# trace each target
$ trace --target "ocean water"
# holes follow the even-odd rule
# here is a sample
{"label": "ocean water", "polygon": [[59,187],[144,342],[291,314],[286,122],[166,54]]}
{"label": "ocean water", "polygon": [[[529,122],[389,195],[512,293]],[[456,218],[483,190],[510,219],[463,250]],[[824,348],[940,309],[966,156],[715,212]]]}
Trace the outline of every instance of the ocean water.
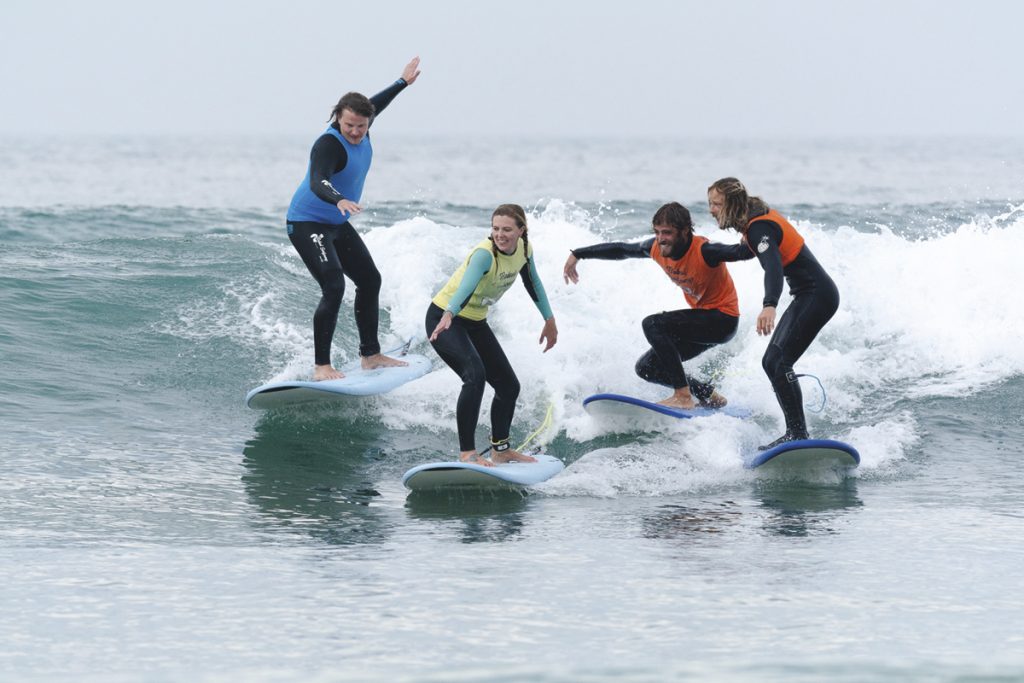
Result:
{"label": "ocean water", "polygon": [[[381,337],[385,344],[416,336],[415,349],[434,358],[436,371],[389,394],[344,405],[263,414],[244,407],[246,391],[269,380],[303,376],[312,366],[311,316],[319,294],[284,234],[284,210],[307,159],[309,139],[71,138],[4,139],[0,147],[0,422],[4,468],[0,480],[0,674],[5,680],[148,681],[1024,681],[1024,343],[1024,309],[1015,285],[1024,244],[1024,141],[991,139],[787,140],[415,140],[380,130],[358,226],[383,275]],[[633,362],[646,348],[639,323],[646,314],[684,305],[681,296],[649,261],[582,262],[580,285],[565,285],[560,272],[570,247],[647,235],[654,209],[672,199],[689,206],[703,235],[733,241],[715,227],[703,201],[708,183],[731,174],[792,218],[841,289],[841,308],[796,368],[821,380],[804,388],[812,434],[854,443],[863,465],[848,476],[771,477],[742,469],[742,455],[781,431],[781,416],[759,364],[766,343],[753,332],[763,275],[754,261],[732,267],[743,315],[737,336],[687,366],[755,415],[609,429],[586,415],[580,401],[594,392],[613,391],[658,399],[668,392],[634,377]],[[552,407],[553,423],[537,440],[568,465],[562,474],[526,495],[408,496],[399,479],[410,466],[455,454],[454,407],[460,384],[421,338],[427,301],[487,229],[491,208],[510,200],[529,207],[531,239],[561,333],[553,351],[540,353],[541,318],[521,287],[509,291],[490,318],[523,384],[512,437],[526,438]],[[349,287],[333,349],[339,363],[357,355]]]}

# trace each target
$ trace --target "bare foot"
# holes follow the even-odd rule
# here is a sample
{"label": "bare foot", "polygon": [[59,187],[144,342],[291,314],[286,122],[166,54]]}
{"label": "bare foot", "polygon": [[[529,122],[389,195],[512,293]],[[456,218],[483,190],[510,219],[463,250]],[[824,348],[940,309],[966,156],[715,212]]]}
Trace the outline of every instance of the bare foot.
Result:
{"label": "bare foot", "polygon": [[691,410],[697,407],[695,403],[691,397],[684,398],[677,395],[674,395],[658,402],[658,405],[662,405],[668,407],[686,410]]}
{"label": "bare foot", "polygon": [[460,453],[459,459],[461,462],[465,462],[475,464],[486,467],[494,467],[494,463],[486,459],[485,457],[474,451],[465,451]]}
{"label": "bare foot", "polygon": [[721,408],[727,405],[727,399],[717,391],[714,391],[707,400],[699,402],[701,407],[712,408]]}
{"label": "bare foot", "polygon": [[374,355],[361,358],[361,365],[362,369],[367,370],[385,367],[395,367],[408,366],[407,362],[392,358],[379,353]]}
{"label": "bare foot", "polygon": [[537,462],[537,458],[517,452],[511,448],[498,452],[492,452],[491,459],[497,463],[520,462]]}
{"label": "bare foot", "polygon": [[328,365],[314,365],[313,381],[322,381],[327,380],[340,379],[346,377],[343,373],[336,369],[332,365],[326,364]]}

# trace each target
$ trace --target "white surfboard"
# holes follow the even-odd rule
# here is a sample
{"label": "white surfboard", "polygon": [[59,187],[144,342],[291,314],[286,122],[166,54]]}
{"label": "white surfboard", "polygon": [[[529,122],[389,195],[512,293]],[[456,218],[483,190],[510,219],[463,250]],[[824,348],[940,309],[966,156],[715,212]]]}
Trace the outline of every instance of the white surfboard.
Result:
{"label": "white surfboard", "polygon": [[246,395],[246,403],[251,408],[259,410],[274,409],[315,402],[342,400],[385,393],[426,374],[431,370],[431,362],[427,357],[417,354],[403,353],[406,345],[383,353],[404,361],[409,365],[362,370],[359,359],[341,368],[346,377],[337,380],[309,381],[296,380],[267,383],[252,390]]}
{"label": "white surfboard", "polygon": [[746,418],[752,414],[750,410],[730,405],[720,408],[698,408],[687,410],[665,406],[638,398],[619,394],[603,393],[590,396],[582,402],[587,413],[595,417],[625,421],[647,418],[664,419],[686,419],[721,414],[739,418]]}
{"label": "white surfboard", "polygon": [[412,491],[438,491],[458,489],[519,489],[541,483],[561,472],[564,468],[562,461],[552,456],[541,453],[529,453],[538,460],[534,463],[511,462],[488,467],[472,463],[456,461],[428,463],[411,468],[403,475],[402,483]]}
{"label": "white surfboard", "polygon": [[771,449],[759,452],[748,459],[744,466],[750,469],[762,468],[766,470],[786,469],[809,469],[813,468],[830,469],[849,469],[857,467],[860,461],[859,452],[852,446],[840,441],[821,439],[809,439],[786,442]]}

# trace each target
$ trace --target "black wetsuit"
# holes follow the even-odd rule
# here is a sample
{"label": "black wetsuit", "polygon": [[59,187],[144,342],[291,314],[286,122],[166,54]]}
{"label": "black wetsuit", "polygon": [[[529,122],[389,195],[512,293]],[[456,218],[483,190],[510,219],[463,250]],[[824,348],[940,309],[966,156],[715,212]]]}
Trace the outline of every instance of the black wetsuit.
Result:
{"label": "black wetsuit", "polygon": [[[322,295],[313,317],[315,365],[331,364],[331,346],[345,287],[345,276],[349,277],[356,286],[354,312],[360,343],[360,355],[366,357],[381,352],[378,339],[380,274],[362,239],[348,221],[339,225],[307,221],[288,221],[289,239],[321,289]],[[309,171],[311,191],[322,200],[333,205],[345,198],[326,180],[346,167],[349,158],[345,148],[333,135],[325,133],[316,140],[311,150]],[[369,99],[375,106],[375,114],[370,125],[407,84],[400,80]],[[340,131],[337,121],[330,126]]]}
{"label": "black wetsuit", "polygon": [[[642,323],[644,334],[652,347],[636,361],[635,372],[644,380],[677,389],[689,386],[692,394],[701,404],[710,398],[714,390],[713,385],[688,378],[683,367],[683,362],[691,359],[714,346],[728,341],[735,335],[739,318],[716,309],[694,309],[690,308],[664,312],[647,316]],[[638,243],[607,243],[571,250],[578,259],[619,260],[629,258],[649,258],[655,241],[653,237]],[[738,260],[750,251],[743,245],[728,245],[706,242],[701,249],[701,255],[709,267],[717,267],[721,262]],[[680,260],[691,246],[692,239],[676,247],[670,258]]]}
{"label": "black wetsuit", "polygon": [[[500,344],[486,320],[475,321],[457,315],[452,318],[452,326],[430,343],[440,357],[459,375],[463,382],[456,407],[457,427],[461,452],[475,451],[475,435],[485,384],[489,384],[495,389],[491,405],[491,441],[497,443],[508,439],[517,399],[520,392],[520,383]],[[426,315],[425,326],[428,339],[442,318],[445,310],[431,302]],[[524,267],[523,282],[527,282],[526,267]]]}
{"label": "black wetsuit", "polygon": [[750,246],[746,258],[756,255],[765,272],[763,306],[777,307],[782,291],[783,279],[788,283],[793,300],[779,319],[762,361],[763,367],[770,380],[785,418],[787,433],[791,438],[808,438],[801,389],[793,367],[823,327],[838,310],[839,294],[836,286],[805,243],[792,263],[783,267],[779,248],[782,238],[782,228],[774,221],[763,219],[754,221],[747,230],[746,241]]}

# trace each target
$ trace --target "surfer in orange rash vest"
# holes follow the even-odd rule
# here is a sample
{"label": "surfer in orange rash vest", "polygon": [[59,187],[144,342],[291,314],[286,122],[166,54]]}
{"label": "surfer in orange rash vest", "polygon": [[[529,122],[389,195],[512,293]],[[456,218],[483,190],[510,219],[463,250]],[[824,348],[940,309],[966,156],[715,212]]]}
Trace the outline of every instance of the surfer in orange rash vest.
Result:
{"label": "surfer in orange rash vest", "polygon": [[636,374],[645,380],[673,388],[673,395],[658,403],[674,408],[723,407],[728,402],[713,386],[687,376],[682,363],[717,345],[728,341],[735,335],[739,318],[738,301],[734,284],[723,261],[739,259],[746,250],[738,245],[717,244],[693,233],[692,219],[688,210],[676,201],[659,207],[652,220],[654,236],[642,242],[614,242],[573,249],[564,267],[565,282],[578,283],[577,264],[580,259],[619,260],[629,258],[651,258],[662,268],[671,281],[681,289],[690,308],[652,314],[643,320],[643,331],[651,347],[636,363]]}
{"label": "surfer in orange rash vest", "polygon": [[[788,221],[758,197],[750,197],[738,178],[719,179],[708,188],[709,209],[722,229],[733,228],[742,234],[741,245],[748,249],[744,259],[757,258],[765,272],[763,308],[757,319],[757,332],[761,335],[772,335],[762,361],[785,418],[786,431],[780,438],[759,448],[766,450],[790,441],[808,439],[802,395],[794,365],[838,309],[839,293],[835,283],[816,259],[802,237]],[[775,317],[784,279],[788,282],[793,299],[775,326]]]}

